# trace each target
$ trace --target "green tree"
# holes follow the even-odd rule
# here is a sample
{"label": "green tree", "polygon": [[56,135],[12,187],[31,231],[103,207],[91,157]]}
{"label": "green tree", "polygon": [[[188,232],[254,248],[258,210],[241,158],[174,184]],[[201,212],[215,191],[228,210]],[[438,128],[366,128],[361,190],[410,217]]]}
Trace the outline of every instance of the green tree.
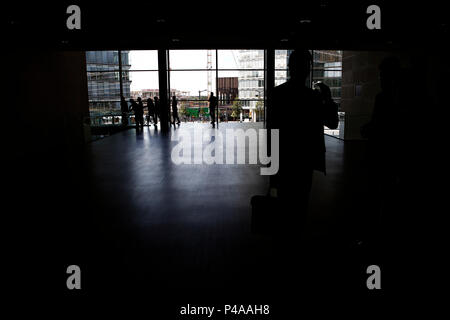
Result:
{"label": "green tree", "polygon": [[238,100],[233,101],[231,117],[234,119],[236,119],[241,114],[242,110],[242,102]]}
{"label": "green tree", "polygon": [[179,109],[179,114],[184,117],[186,117],[190,114],[189,113],[185,105],[183,104]]}

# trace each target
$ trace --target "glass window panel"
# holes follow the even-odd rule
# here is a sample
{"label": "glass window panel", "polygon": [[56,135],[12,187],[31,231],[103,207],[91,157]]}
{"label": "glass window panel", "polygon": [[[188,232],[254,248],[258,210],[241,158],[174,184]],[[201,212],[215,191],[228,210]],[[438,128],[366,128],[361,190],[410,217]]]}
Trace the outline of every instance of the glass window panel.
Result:
{"label": "glass window panel", "polygon": [[275,69],[287,69],[288,63],[288,50],[275,50]]}
{"label": "glass window panel", "polygon": [[[169,50],[169,64],[171,70],[182,69],[210,69],[209,68],[216,69],[216,50]],[[210,61],[210,64],[208,68],[208,61]]]}
{"label": "glass window panel", "polygon": [[[264,69],[264,50],[235,50],[235,56],[237,59],[238,69]],[[219,66],[221,62],[219,59]]]}
{"label": "glass window panel", "polygon": [[[179,92],[183,92],[185,97],[199,98],[199,94],[202,99],[207,99],[208,91],[212,91],[216,95],[216,82],[215,71],[170,71],[170,86],[171,90],[178,90]],[[209,85],[208,83],[208,79],[211,79],[210,86],[210,90],[208,90]],[[210,74],[210,78],[208,78],[208,73]]]}
{"label": "glass window panel", "polygon": [[287,77],[288,73],[287,70],[276,70],[275,73],[275,86],[281,85],[287,81]]}
{"label": "glass window panel", "polygon": [[[341,94],[342,72],[342,51],[326,50],[314,50],[314,62],[313,81],[322,81],[329,86],[333,100],[340,106]],[[343,138],[344,132],[344,113],[339,111],[339,125],[337,129],[332,130],[325,127],[324,128],[325,133],[331,135]]]}
{"label": "glass window panel", "polygon": [[116,111],[120,109],[118,101],[120,100],[120,83],[118,75],[118,72],[87,72],[88,86],[88,95],[90,110],[92,112],[111,112]]}
{"label": "glass window panel", "polygon": [[239,55],[239,51],[241,50],[218,50],[218,69],[238,69],[240,68]]}
{"label": "glass window panel", "polygon": [[120,110],[120,86],[119,71],[118,51],[86,51],[86,63],[88,86],[88,97],[90,114],[94,117],[99,114],[111,113]]}
{"label": "glass window panel", "polygon": [[159,84],[158,71],[127,71],[123,73],[123,91],[125,99],[141,97],[142,99],[146,99],[150,97],[159,96]]}
{"label": "glass window panel", "polygon": [[134,50],[128,52],[128,58],[122,56],[122,63],[124,67],[128,61],[128,70],[153,70],[158,71],[158,54],[157,50]]}
{"label": "glass window panel", "polygon": [[89,100],[89,107],[90,115],[93,116],[100,114],[113,113],[119,112],[120,110],[120,100]]}
{"label": "glass window panel", "polygon": [[118,56],[118,51],[86,51],[86,63],[87,71],[108,71],[119,70],[119,64],[118,59],[113,58]]}
{"label": "glass window panel", "polygon": [[264,72],[255,71],[251,70],[240,70],[231,77],[228,71],[219,71],[219,79],[224,78],[234,78],[236,79],[234,83],[236,83],[238,87],[237,90],[237,97],[240,99],[264,99]]}
{"label": "glass window panel", "polygon": [[207,101],[189,100],[182,100],[178,99],[178,111],[181,121],[187,121],[191,122],[196,121],[209,121],[209,105]]}

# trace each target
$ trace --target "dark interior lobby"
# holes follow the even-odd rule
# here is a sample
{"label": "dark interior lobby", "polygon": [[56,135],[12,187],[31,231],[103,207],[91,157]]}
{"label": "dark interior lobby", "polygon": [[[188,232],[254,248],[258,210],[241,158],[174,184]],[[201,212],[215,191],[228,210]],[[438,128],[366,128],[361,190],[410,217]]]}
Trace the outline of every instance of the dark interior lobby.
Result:
{"label": "dark interior lobby", "polygon": [[[66,1],[57,4],[8,4],[5,44],[6,87],[3,100],[8,112],[4,136],[4,168],[3,233],[8,296],[21,299],[73,302],[95,301],[101,297],[145,298],[162,318],[177,318],[179,306],[190,303],[199,305],[242,304],[271,304],[274,319],[288,319],[301,306],[356,299],[375,305],[389,296],[419,295],[421,288],[438,283],[445,267],[439,220],[434,204],[429,162],[439,157],[436,138],[442,125],[449,81],[448,18],[440,6],[395,5],[380,1],[382,29],[371,30],[366,26],[368,2],[320,1],[291,4],[260,2],[253,5],[235,2],[213,5],[136,3],[81,3],[81,30],[66,29]],[[218,117],[215,130],[224,134],[230,129],[264,129],[271,123],[270,115],[278,112],[273,96],[276,85],[276,50],[338,50],[341,54],[339,112],[343,114],[338,136],[325,132],[326,174],[314,171],[305,224],[300,228],[292,226],[283,232],[254,232],[251,197],[267,193],[271,179],[260,173],[260,164],[174,164],[171,157],[178,133],[211,128],[207,121],[183,121],[176,127],[162,117],[159,130],[148,124],[138,135],[135,125],[98,133],[92,121],[86,52],[111,51],[117,52],[146,50],[154,52],[156,68],[153,72],[158,85],[162,112],[168,112],[175,71],[169,65],[169,54],[186,50],[209,50],[220,59],[220,51],[252,50],[261,52],[264,84],[258,99],[264,102],[262,117],[229,121]],[[392,140],[396,158],[391,162],[398,177],[392,185],[387,182],[375,194],[368,141],[361,128],[370,121],[380,88],[379,67],[385,58],[395,56],[406,76],[403,83],[408,95],[406,112],[387,114],[386,126],[394,126]],[[300,133],[308,119],[293,111],[284,118],[296,135],[289,140],[294,146],[305,138]],[[74,264],[82,269],[82,290],[67,290],[67,267]],[[378,265],[382,271],[382,290],[367,290],[368,265]],[[281,219],[291,219],[282,209],[271,213]],[[123,96],[122,67],[120,63],[120,91]],[[213,73],[213,84],[222,71],[216,68]],[[280,131],[281,144],[289,138]],[[294,190],[297,184],[294,175],[290,184]]]}

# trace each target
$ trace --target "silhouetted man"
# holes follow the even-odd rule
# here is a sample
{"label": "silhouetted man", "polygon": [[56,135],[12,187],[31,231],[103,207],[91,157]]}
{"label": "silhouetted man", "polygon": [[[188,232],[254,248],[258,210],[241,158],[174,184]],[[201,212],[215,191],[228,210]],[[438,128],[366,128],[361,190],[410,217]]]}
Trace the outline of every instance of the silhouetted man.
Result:
{"label": "silhouetted man", "polygon": [[[330,89],[324,84],[318,84],[319,90],[314,90],[306,86],[306,80],[310,73],[310,67],[312,63],[312,58],[308,50],[297,50],[290,55],[288,67],[290,78],[287,82],[273,89],[273,105],[270,109],[268,124],[270,129],[279,129],[280,137],[280,165],[278,173],[270,178],[270,194],[280,199],[288,216],[290,221],[286,221],[293,227],[297,227],[305,222],[307,208],[312,182],[313,170],[325,172],[325,152],[324,125],[332,129],[338,128],[338,120],[337,105],[332,101]],[[296,113],[296,123],[293,125],[291,115]]]}
{"label": "silhouetted man", "polygon": [[175,119],[177,120],[177,124],[180,124],[180,121],[178,115],[177,104],[178,102],[176,97],[175,94],[172,98],[172,110],[173,124],[175,124]]}
{"label": "silhouetted man", "polygon": [[159,99],[156,95],[154,98],[155,111],[154,114],[155,127],[157,127],[158,118],[160,115],[160,104]]}
{"label": "silhouetted man", "polygon": [[211,123],[213,128],[215,127],[215,114],[218,102],[218,101],[217,97],[215,97],[213,92],[211,92],[208,100],[209,102],[209,111],[211,119]]}
{"label": "silhouetted man", "polygon": [[128,105],[124,97],[122,95],[121,98],[121,104],[120,102],[121,108],[122,120],[122,124],[124,127],[128,126]]}
{"label": "silhouetted man", "polygon": [[147,99],[148,118],[148,123],[150,126],[150,118],[153,122],[155,127],[157,124],[157,119],[155,116],[155,105],[152,99],[150,98]]}
{"label": "silhouetted man", "polygon": [[138,101],[138,103],[137,103],[132,99],[130,99],[131,104],[130,109],[130,111],[134,111],[135,117],[136,126],[136,130],[139,130],[139,126],[142,130],[143,128],[143,106],[141,98],[139,96]]}

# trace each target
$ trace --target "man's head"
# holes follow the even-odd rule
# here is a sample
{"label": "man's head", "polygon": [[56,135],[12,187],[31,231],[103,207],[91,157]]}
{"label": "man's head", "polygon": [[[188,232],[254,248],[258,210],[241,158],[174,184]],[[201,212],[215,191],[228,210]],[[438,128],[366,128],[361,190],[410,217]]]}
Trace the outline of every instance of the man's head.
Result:
{"label": "man's head", "polygon": [[289,67],[290,79],[293,81],[305,81],[309,74],[312,61],[311,55],[309,51],[304,49],[300,49],[292,52],[289,58],[288,69]]}

